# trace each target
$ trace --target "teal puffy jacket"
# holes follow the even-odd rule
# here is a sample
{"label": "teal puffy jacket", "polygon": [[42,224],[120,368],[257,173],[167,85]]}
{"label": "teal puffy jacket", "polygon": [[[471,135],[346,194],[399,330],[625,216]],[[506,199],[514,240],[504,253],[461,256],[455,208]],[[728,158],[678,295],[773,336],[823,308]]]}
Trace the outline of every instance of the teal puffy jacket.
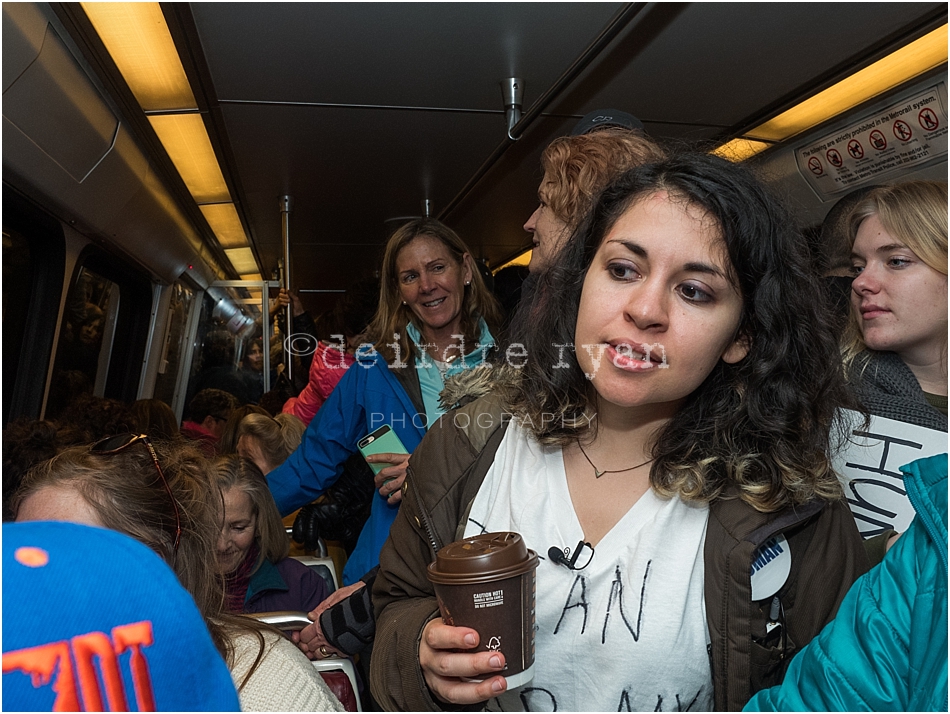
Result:
{"label": "teal puffy jacket", "polygon": [[942,454],[901,466],[908,495],[917,515],[911,525],[887,554],[882,563],[856,581],[842,602],[837,617],[792,660],[782,685],[755,694],[743,711],[948,711],[948,608],[947,489],[948,455]]}

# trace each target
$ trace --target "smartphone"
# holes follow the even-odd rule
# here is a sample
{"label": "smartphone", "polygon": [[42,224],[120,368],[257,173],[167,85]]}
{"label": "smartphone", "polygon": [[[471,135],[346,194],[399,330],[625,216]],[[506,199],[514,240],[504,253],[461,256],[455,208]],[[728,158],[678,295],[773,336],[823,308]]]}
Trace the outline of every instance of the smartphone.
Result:
{"label": "smartphone", "polygon": [[[358,449],[364,458],[372,454],[387,453],[396,453],[405,454],[409,453],[395,432],[390,425],[384,425],[358,441]],[[391,464],[385,463],[368,463],[375,475]]]}

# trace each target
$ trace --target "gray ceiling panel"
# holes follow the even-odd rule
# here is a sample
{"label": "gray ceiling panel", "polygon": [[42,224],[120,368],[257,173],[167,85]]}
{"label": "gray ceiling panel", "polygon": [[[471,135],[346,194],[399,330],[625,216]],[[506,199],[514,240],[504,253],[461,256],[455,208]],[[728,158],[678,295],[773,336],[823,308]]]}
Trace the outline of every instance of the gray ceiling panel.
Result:
{"label": "gray ceiling panel", "polygon": [[[726,129],[812,82],[830,69],[843,64],[933,10],[932,3],[661,3],[629,28],[604,57],[576,83],[576,88],[553,108],[559,113],[583,113],[585,107],[614,106],[636,114],[657,134],[703,138],[703,127]],[[683,129],[668,134],[675,125]]]}
{"label": "gray ceiling panel", "polygon": [[[624,6],[624,3],[197,3],[189,5],[201,47],[191,48],[203,58],[220,111],[230,166],[257,253],[270,270],[281,255],[278,195],[294,195],[291,236],[294,283],[303,288],[332,284],[373,262],[395,216],[420,215],[422,199],[430,198],[436,215],[450,207],[443,217],[472,247],[472,253],[496,265],[528,247],[530,240],[521,227],[535,206],[540,153],[553,137],[569,132],[578,117],[593,109],[612,107],[635,113],[658,140],[709,145],[813,93],[857,63],[868,62],[946,16],[945,3],[649,3],[525,131],[521,139],[500,152],[506,129],[498,80],[514,75],[526,80],[525,111],[550,88]],[[470,181],[493,154],[498,158],[473,186]]]}
{"label": "gray ceiling panel", "polygon": [[622,4],[618,3],[199,3],[192,7],[219,98],[501,110],[501,93],[497,82],[507,76],[522,76],[527,84],[527,102],[531,102],[558,77]]}
{"label": "gray ceiling panel", "polygon": [[280,224],[277,198],[285,193],[293,196],[292,240],[313,243],[385,241],[385,219],[422,213],[422,200],[429,198],[436,211],[445,206],[505,134],[503,118],[495,115],[452,114],[418,111],[388,111],[383,119],[373,110],[227,105],[223,111],[244,189],[247,209],[259,248],[270,266],[275,266],[280,253]]}

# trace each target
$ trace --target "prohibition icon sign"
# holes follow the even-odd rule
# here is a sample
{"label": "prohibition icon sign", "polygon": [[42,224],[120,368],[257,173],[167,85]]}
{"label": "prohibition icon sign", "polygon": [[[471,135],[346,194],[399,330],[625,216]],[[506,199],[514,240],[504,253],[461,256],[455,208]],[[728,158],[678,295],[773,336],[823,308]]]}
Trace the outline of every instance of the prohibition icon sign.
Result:
{"label": "prohibition icon sign", "polygon": [[939,120],[936,114],[929,108],[924,108],[919,112],[918,119],[921,127],[927,131],[931,131],[939,127]]}
{"label": "prohibition icon sign", "polygon": [[901,120],[896,120],[893,126],[894,135],[899,139],[903,141],[909,140],[912,136],[912,131],[909,125],[905,122]]}

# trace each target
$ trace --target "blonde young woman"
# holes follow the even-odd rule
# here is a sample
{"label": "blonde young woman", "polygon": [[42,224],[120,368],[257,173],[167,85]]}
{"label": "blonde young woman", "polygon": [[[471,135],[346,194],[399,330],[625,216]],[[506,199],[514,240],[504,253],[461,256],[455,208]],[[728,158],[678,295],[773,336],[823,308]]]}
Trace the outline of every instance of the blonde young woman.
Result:
{"label": "blonde young woman", "polygon": [[852,210],[850,218],[853,275],[851,318],[845,338],[845,359],[855,391],[872,414],[947,432],[948,355],[947,208],[947,183],[927,181],[914,181],[876,189]]}
{"label": "blonde young woman", "polygon": [[228,614],[223,607],[224,593],[215,566],[215,545],[221,528],[221,495],[213,480],[210,463],[195,447],[152,442],[145,436],[123,434],[86,446],[68,449],[27,473],[11,504],[17,521],[53,520],[81,523],[119,531],[149,546],[172,567],[183,586],[192,594],[216,645],[226,661],[239,694],[242,711],[342,711],[342,707],[309,662],[294,645],[275,630],[248,619]]}

